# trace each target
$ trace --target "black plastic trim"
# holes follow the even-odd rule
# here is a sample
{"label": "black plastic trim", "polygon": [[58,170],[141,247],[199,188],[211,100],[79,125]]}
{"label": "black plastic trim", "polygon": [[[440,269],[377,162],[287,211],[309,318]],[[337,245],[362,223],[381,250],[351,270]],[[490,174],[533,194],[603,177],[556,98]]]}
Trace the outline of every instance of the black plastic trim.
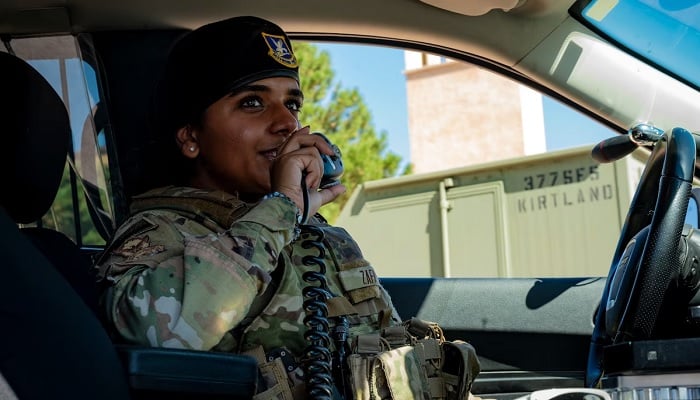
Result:
{"label": "black plastic trim", "polygon": [[258,367],[254,358],[236,354],[174,349],[154,348],[137,346],[117,345],[117,352],[124,364],[130,388],[135,392],[156,393],[177,393],[179,398],[188,398],[183,393],[192,394],[192,398],[200,398],[200,396],[225,395],[227,399],[238,399],[251,398],[255,393],[257,386]]}

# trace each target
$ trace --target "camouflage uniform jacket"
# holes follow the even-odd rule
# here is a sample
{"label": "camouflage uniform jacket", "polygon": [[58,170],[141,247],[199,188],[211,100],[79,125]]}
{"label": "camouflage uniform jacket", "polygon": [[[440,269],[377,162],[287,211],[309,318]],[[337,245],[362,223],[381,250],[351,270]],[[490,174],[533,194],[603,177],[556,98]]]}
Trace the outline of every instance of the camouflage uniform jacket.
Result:
{"label": "camouflage uniform jacket", "polygon": [[[298,240],[294,240],[297,209],[288,199],[274,197],[249,205],[224,192],[172,187],[167,187],[148,192],[134,199],[131,217],[120,228],[98,264],[98,276],[105,288],[101,300],[106,319],[113,328],[116,339],[122,342],[162,347],[240,352],[262,345],[265,352],[285,347],[298,358],[306,346],[302,289],[309,284],[302,280],[302,273],[311,269],[300,262],[304,255],[318,255],[317,249],[305,249],[301,244],[310,238],[303,232]],[[386,326],[399,324],[400,320],[385,290],[380,286],[373,268],[363,257],[356,243],[344,229],[328,225],[319,215],[309,221],[324,231],[326,275],[331,292],[338,296],[328,303],[331,315],[348,315],[351,335],[375,332]],[[270,285],[275,285],[271,299],[242,331],[234,329],[245,319],[254,301]]]}

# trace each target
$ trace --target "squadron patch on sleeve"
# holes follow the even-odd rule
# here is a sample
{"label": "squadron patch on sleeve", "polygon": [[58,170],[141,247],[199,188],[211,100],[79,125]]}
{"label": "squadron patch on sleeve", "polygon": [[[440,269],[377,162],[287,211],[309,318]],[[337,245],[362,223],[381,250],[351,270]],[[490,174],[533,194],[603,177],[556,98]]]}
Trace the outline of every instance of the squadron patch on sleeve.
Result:
{"label": "squadron patch on sleeve", "polygon": [[134,260],[146,256],[154,255],[165,251],[165,247],[162,245],[151,245],[149,235],[144,235],[144,236],[132,238],[127,240],[118,248],[112,251],[112,254],[119,256],[124,257],[128,260]]}

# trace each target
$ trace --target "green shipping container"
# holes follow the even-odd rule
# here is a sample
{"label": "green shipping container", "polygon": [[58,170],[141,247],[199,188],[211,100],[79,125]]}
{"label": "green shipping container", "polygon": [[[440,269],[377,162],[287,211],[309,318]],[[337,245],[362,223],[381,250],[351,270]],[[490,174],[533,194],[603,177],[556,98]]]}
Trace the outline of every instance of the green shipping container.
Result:
{"label": "green shipping container", "polygon": [[591,159],[590,147],[586,147],[431,173],[368,182],[356,189],[338,219],[337,224],[346,228],[358,241],[365,255],[381,276],[494,277],[606,276],[624,219],[648,155],[643,149],[613,163],[601,164]]}

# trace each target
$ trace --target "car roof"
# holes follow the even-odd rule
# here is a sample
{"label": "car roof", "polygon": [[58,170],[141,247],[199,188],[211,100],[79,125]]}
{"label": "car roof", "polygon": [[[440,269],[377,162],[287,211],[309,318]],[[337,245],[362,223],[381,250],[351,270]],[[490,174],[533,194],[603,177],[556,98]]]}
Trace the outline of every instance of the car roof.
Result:
{"label": "car roof", "polygon": [[434,53],[484,66],[527,84],[585,113],[619,132],[624,132],[639,123],[651,121],[663,130],[682,125],[692,131],[700,131],[700,94],[696,89],[678,86],[676,80],[650,67],[638,58],[613,47],[569,13],[576,1],[530,0],[495,0],[487,2],[476,0],[361,0],[343,1],[297,0],[293,2],[274,0],[243,1],[239,0],[194,1],[92,0],[32,1],[0,0],[0,35],[18,36],[63,33],[108,32],[192,29],[207,23],[238,15],[254,15],[271,20],[284,28],[293,39],[377,44]]}
{"label": "car roof", "polygon": [[447,50],[473,54],[511,68],[567,18],[567,10],[573,1],[511,1],[522,4],[508,11],[497,9],[492,10],[476,1],[464,1],[463,12],[483,15],[466,15],[436,7],[419,0],[356,0],[345,2],[333,1],[299,0],[292,2],[281,2],[277,0],[235,1],[203,1],[196,0],[160,1],[68,0],[60,2],[41,0],[30,1],[0,0],[0,34],[37,34],[67,32],[75,33],[111,30],[135,30],[181,28],[192,29],[206,23],[236,15],[254,15],[269,19],[279,24],[295,38],[337,37],[389,42],[393,39],[411,43],[416,46],[439,42]]}
{"label": "car roof", "polygon": [[[549,67],[541,61],[542,54],[550,54],[550,63],[567,35],[574,29],[589,31],[573,19],[567,11],[575,1],[527,0],[497,0],[486,2],[475,0],[450,1],[442,0],[362,0],[340,1],[299,0],[290,3],[273,0],[239,1],[217,1],[179,0],[175,1],[107,0],[66,0],[58,3],[50,0],[20,2],[13,0],[0,0],[0,33],[14,36],[109,31],[134,31],[178,29],[192,29],[207,23],[238,15],[254,15],[268,19],[283,27],[293,39],[302,40],[364,43],[409,48],[468,61],[497,70],[509,77],[523,81],[581,110],[600,110],[596,104],[581,107],[575,95],[561,96],[560,85],[541,73]],[[604,116],[601,122],[608,122]]]}

